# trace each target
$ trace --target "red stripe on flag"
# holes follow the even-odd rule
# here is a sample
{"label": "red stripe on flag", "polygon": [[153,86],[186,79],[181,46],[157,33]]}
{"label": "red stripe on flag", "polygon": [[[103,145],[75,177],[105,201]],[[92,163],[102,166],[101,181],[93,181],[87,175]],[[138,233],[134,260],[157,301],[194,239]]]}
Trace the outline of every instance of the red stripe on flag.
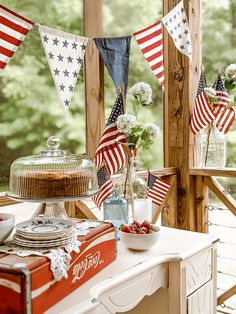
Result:
{"label": "red stripe on flag", "polygon": [[162,46],[163,41],[161,40],[160,40],[156,42],[142,49],[141,49],[144,54],[154,49],[154,48],[158,48],[161,44]]}
{"label": "red stripe on flag", "polygon": [[161,28],[160,30],[155,30],[150,34],[144,37],[137,40],[137,41],[139,45],[146,42],[147,41],[152,39],[156,36],[158,36],[162,34]]}
{"label": "red stripe on flag", "polygon": [[0,16],[0,24],[2,24],[20,33],[25,35],[25,33],[26,35],[28,31],[29,30],[17,24],[6,18],[2,16]]}
{"label": "red stripe on flag", "polygon": [[152,25],[145,28],[141,30],[134,33],[133,35],[135,36],[141,34],[146,31],[156,26],[157,27],[161,27],[161,22],[159,22],[152,24]]}
{"label": "red stripe on flag", "polygon": [[0,53],[8,57],[11,57],[14,53],[14,51],[9,50],[1,46],[0,47]]}
{"label": "red stripe on flag", "polygon": [[33,22],[16,13],[5,7],[1,5],[0,4],[0,9],[4,10],[9,13],[26,22],[31,24],[33,27],[34,23]]}
{"label": "red stripe on flag", "polygon": [[1,61],[0,62],[0,69],[4,69],[6,65],[7,64]]}
{"label": "red stripe on flag", "polygon": [[15,38],[0,31],[0,37],[1,39],[6,41],[16,46],[19,46],[20,45],[22,41]]}

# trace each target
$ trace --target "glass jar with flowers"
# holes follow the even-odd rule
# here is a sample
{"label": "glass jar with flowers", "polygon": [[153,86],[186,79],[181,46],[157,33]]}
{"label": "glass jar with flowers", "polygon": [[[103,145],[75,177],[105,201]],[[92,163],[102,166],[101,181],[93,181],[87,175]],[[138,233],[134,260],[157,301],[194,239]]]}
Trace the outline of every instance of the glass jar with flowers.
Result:
{"label": "glass jar with flowers", "polygon": [[236,96],[233,97],[230,95],[236,86],[236,64],[231,64],[226,68],[224,77],[219,73],[216,81],[212,87],[208,87],[204,88],[206,94],[209,102],[212,107],[215,117],[215,119],[205,128],[201,131],[200,136],[198,156],[198,166],[203,167],[225,167],[227,158],[226,149],[227,149],[226,134],[230,128],[235,118],[235,112],[234,107],[236,103]]}
{"label": "glass jar with flowers", "polygon": [[154,123],[142,124],[137,122],[136,117],[132,115],[128,114],[124,114],[119,116],[117,120],[117,127],[119,131],[124,133],[126,136],[125,153],[126,151],[126,165],[124,173],[114,179],[113,181],[116,188],[126,198],[130,200],[133,209],[134,198],[141,198],[145,197],[147,185],[145,181],[137,176],[135,169],[135,158],[139,149],[148,150],[151,144],[158,138],[160,130]]}
{"label": "glass jar with flowers", "polygon": [[[224,167],[226,164],[226,138],[224,133],[220,131],[216,125],[216,121],[213,120],[208,126],[201,130],[199,138],[199,142],[198,159],[197,163],[200,168],[209,167]],[[215,89],[211,87],[206,87],[204,90],[208,98],[209,103],[211,104],[212,108],[214,108],[214,105],[218,103],[217,95]]]}

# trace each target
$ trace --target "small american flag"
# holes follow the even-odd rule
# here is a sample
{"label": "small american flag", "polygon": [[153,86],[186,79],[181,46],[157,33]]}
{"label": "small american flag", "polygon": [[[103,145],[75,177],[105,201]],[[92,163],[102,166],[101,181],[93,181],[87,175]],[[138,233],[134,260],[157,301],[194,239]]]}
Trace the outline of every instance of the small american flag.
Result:
{"label": "small american flag", "polygon": [[220,74],[218,74],[217,80],[215,82],[213,86],[213,87],[216,91],[216,97],[218,100],[218,105],[225,105],[229,103],[230,102],[229,95],[225,88]]}
{"label": "small american flag", "polygon": [[137,32],[133,34],[139,46],[151,68],[156,77],[158,78],[163,89],[164,87],[164,74],[163,51],[163,38],[162,23],[158,22],[152,25]]}
{"label": "small american flag", "polygon": [[104,130],[97,149],[96,151],[94,160],[97,168],[101,166],[105,162],[110,175],[115,174],[125,163],[125,153],[124,148],[122,144],[126,142],[126,137],[124,133],[118,131],[116,121],[119,115],[124,114],[124,110],[123,99],[122,93],[119,92],[113,107],[106,126]]}
{"label": "small american flag", "polygon": [[98,195],[92,197],[93,200],[97,207],[101,208],[100,207],[105,200],[112,195],[113,191],[113,184],[109,174],[105,165],[97,172],[98,184],[98,185],[101,191]]}
{"label": "small american flag", "polygon": [[198,86],[197,93],[193,110],[193,113],[190,124],[192,132],[196,134],[202,129],[208,125],[211,121],[215,119],[215,116],[213,110],[210,105],[208,101],[207,97],[204,91],[205,84],[204,75],[202,72],[201,74]]}
{"label": "small american flag", "polygon": [[216,120],[216,126],[219,130],[220,131],[226,134],[230,128],[235,119],[235,112],[233,108],[227,108],[226,105],[230,102],[229,95],[224,86],[224,84],[220,74],[219,73],[216,81],[213,86],[213,87],[216,91],[216,97],[218,101],[219,102],[214,105],[214,113],[216,117],[215,122]]}
{"label": "small american flag", "polygon": [[159,206],[161,205],[170,187],[170,184],[162,179],[156,177],[150,173],[149,172],[148,179],[148,187],[146,195],[147,198],[151,199],[153,203]]}
{"label": "small american flag", "polygon": [[33,28],[34,23],[14,12],[1,5],[0,6],[0,69],[4,69],[8,62],[25,38],[29,30]]}
{"label": "small american flag", "polygon": [[223,132],[225,134],[227,133],[235,119],[235,112],[233,108],[226,108],[226,106],[224,105],[214,105],[214,113],[216,117],[215,122],[216,120],[216,127],[217,127],[219,131]]}

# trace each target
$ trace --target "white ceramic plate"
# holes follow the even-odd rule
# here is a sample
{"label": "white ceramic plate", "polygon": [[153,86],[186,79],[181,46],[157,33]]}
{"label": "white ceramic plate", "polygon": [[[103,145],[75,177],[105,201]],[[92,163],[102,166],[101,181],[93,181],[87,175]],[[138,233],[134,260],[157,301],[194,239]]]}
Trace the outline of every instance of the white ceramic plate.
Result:
{"label": "white ceramic plate", "polygon": [[45,236],[47,235],[64,233],[73,227],[73,222],[68,220],[60,219],[39,218],[34,219],[26,221],[16,225],[16,230],[17,230],[25,234],[37,235],[42,234]]}
{"label": "white ceramic plate", "polygon": [[49,240],[64,239],[66,237],[75,233],[75,228],[72,228],[67,231],[62,233],[50,234],[30,234],[19,231],[21,230],[16,230],[16,234],[26,239],[35,240]]}

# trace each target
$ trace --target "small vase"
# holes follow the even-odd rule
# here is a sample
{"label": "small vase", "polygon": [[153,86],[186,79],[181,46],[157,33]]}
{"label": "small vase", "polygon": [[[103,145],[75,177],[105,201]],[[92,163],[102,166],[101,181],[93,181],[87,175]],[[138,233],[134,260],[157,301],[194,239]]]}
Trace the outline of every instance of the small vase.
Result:
{"label": "small vase", "polygon": [[129,217],[129,213],[128,202],[125,198],[120,197],[115,191],[111,197],[107,198],[104,202],[103,206],[104,220],[110,220],[116,228],[116,239],[119,240],[119,234],[118,229],[120,225],[124,224],[128,224]]}
{"label": "small vase", "polygon": [[[136,163],[137,163],[133,155],[131,155],[129,162],[127,159],[126,166],[122,173],[117,175],[113,176],[112,180],[115,187],[115,188],[119,194],[120,195],[126,198],[130,203],[131,201],[131,195],[133,192],[133,198],[136,199],[145,198],[147,186],[147,184],[145,180],[139,177],[136,171]],[[129,178],[130,178],[132,186],[132,192],[131,190],[129,182]],[[127,166],[128,162],[130,163],[128,167]]]}
{"label": "small vase", "polygon": [[203,129],[200,133],[198,152],[198,159],[197,163],[200,168],[209,167],[216,167],[220,168],[225,167],[226,163],[226,137],[223,132],[220,132],[216,127],[214,122],[212,122],[207,128]]}

